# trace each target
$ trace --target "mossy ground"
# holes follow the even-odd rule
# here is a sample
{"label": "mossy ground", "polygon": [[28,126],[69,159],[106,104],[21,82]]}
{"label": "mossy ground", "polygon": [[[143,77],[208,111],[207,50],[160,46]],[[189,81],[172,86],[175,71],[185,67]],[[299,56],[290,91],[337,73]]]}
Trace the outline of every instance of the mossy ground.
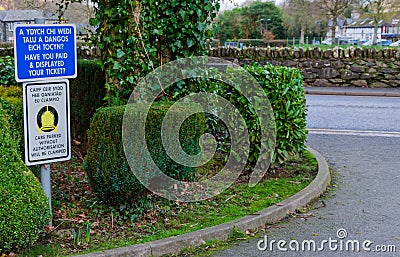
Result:
{"label": "mossy ground", "polygon": [[[116,207],[111,207],[101,203],[91,191],[82,167],[82,161],[76,158],[66,162],[52,165],[53,227],[47,227],[41,238],[40,242],[34,247],[21,253],[20,256],[60,256],[101,250],[145,242],[176,235],[223,223],[248,215],[275,204],[298,192],[309,184],[313,179],[317,171],[317,162],[307,151],[302,157],[294,159],[269,170],[261,183],[254,187],[248,187],[246,174],[239,178],[235,184],[221,194],[211,199],[201,202],[189,203],[173,202],[151,195],[134,205],[123,205]],[[213,170],[219,167],[218,160],[203,168]],[[205,169],[198,172],[204,173]]]}

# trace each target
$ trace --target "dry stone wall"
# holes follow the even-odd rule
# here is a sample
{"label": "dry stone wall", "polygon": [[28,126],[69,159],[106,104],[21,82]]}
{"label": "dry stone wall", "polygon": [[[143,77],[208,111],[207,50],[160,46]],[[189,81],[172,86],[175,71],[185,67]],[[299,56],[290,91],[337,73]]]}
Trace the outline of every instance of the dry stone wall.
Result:
{"label": "dry stone wall", "polygon": [[[210,50],[210,56],[225,59],[242,65],[255,63],[264,64],[270,63],[275,66],[283,66],[297,68],[302,71],[305,86],[320,86],[325,87],[329,86],[340,87],[354,86],[359,87],[400,87],[400,49],[390,48],[377,49],[367,48],[335,48],[327,50],[323,50],[319,48],[309,48],[305,49],[301,48],[248,48],[242,49],[221,47]],[[95,59],[100,58],[100,51],[94,47],[80,46],[77,50],[78,58],[91,59]],[[0,56],[14,56],[13,48],[0,48]]]}
{"label": "dry stone wall", "polygon": [[250,64],[256,62],[260,64],[270,63],[277,66],[283,66],[297,68],[302,71],[305,86],[320,86],[325,87],[329,86],[340,87],[354,86],[359,87],[400,87],[400,49],[388,48],[379,49],[363,48],[336,48],[327,50],[323,50],[319,48],[309,49],[305,49],[299,48],[295,49],[287,48],[249,48],[245,49],[227,48],[222,47],[210,50],[210,56],[217,57],[232,61],[241,65]]}

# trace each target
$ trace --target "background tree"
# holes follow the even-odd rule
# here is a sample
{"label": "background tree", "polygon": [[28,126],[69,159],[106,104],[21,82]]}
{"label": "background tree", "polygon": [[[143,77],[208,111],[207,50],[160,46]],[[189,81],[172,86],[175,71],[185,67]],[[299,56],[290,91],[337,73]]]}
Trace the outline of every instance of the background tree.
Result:
{"label": "background tree", "polygon": [[380,21],[383,20],[383,13],[387,12],[387,11],[395,9],[398,5],[400,1],[394,0],[360,0],[359,4],[364,12],[366,13],[372,18],[374,27],[373,40],[373,44],[376,44],[377,40],[377,34]]}
{"label": "background tree", "polygon": [[94,17],[94,7],[91,1],[81,1],[83,2],[79,2],[71,3],[66,11],[65,10],[64,17],[71,23],[76,23],[74,24],[81,23],[86,23],[88,26],[90,22],[90,19]]}
{"label": "background tree", "polygon": [[217,24],[218,30],[217,37],[222,40],[243,38],[248,39],[262,39],[266,29],[272,33],[277,38],[281,39],[286,37],[286,32],[282,24],[282,10],[272,2],[267,2],[251,1],[249,5],[224,11],[217,16]]}
{"label": "background tree", "polygon": [[10,0],[1,0],[0,3],[0,8],[3,10],[9,10],[14,9],[14,3],[15,5],[14,1]]}
{"label": "background tree", "polygon": [[268,43],[273,40],[275,39],[275,35],[270,31],[266,29],[265,29],[263,33],[263,39]]}
{"label": "background tree", "polygon": [[286,33],[284,28],[282,24],[282,10],[271,1],[266,2],[262,2],[256,1],[247,6],[242,9],[246,10],[247,9],[249,13],[256,25],[256,27],[261,25],[262,31],[258,30],[252,35],[256,38],[262,38],[264,30],[271,31],[276,38],[282,39],[286,38]]}
{"label": "background tree", "polygon": [[240,8],[236,8],[231,10],[227,10],[217,16],[217,37],[224,40],[228,39],[232,39],[239,34],[240,29],[239,31],[240,15],[239,16]]}
{"label": "background tree", "polygon": [[332,26],[331,31],[332,31],[331,35],[332,41],[333,43],[335,38],[336,33],[336,29],[338,18],[345,15],[344,14],[345,12],[352,3],[353,0],[317,0],[316,3],[317,7],[327,16],[327,18],[332,20]]}
{"label": "background tree", "polygon": [[17,9],[33,9],[35,10],[40,9],[47,10],[56,9],[55,7],[55,3],[50,2],[52,1],[36,0],[15,0],[14,3],[14,8]]}
{"label": "background tree", "polygon": [[239,38],[243,38],[247,39],[254,38],[261,38],[254,35],[257,30],[257,24],[255,21],[256,18],[246,6],[245,8],[241,8],[241,10],[239,18],[239,25],[240,23],[239,32]]}
{"label": "background tree", "polygon": [[306,33],[312,33],[313,29],[317,26],[319,26],[317,13],[315,9],[315,3],[310,0],[286,0],[282,5],[283,10],[283,14],[284,26],[288,29],[288,33],[295,37],[300,37],[300,44],[304,44],[304,40]]}
{"label": "background tree", "polygon": [[[59,16],[60,20],[66,20],[70,23],[78,24],[79,23],[84,23],[89,24],[90,17],[93,17],[94,11],[94,7],[90,0],[83,0],[81,1],[76,1],[68,3],[68,8],[62,11],[62,15]],[[55,1],[46,0],[48,1],[40,0],[14,0],[14,8],[21,10],[27,10],[31,9],[36,10],[43,10],[52,13],[56,14],[60,8],[64,8],[63,1]]]}

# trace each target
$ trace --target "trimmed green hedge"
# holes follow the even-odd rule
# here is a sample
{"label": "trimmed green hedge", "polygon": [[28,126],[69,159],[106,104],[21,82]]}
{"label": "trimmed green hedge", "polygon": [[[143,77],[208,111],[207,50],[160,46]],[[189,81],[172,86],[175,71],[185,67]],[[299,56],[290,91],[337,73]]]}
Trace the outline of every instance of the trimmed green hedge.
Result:
{"label": "trimmed green hedge", "polygon": [[12,129],[22,140],[23,132],[23,113],[22,92],[22,88],[17,86],[10,86],[6,87],[4,86],[0,86],[0,98],[6,101],[2,101],[3,107],[9,115],[8,119],[11,124]]}
{"label": "trimmed green hedge", "polygon": [[105,101],[103,100],[106,96],[105,81],[105,76],[100,64],[94,60],[78,60],[78,74],[77,78],[70,80],[71,127],[71,138],[81,143],[79,146],[74,144],[74,146],[79,148],[84,156],[86,149],[87,137],[86,133],[90,126],[90,119],[98,108],[104,105]]}
{"label": "trimmed green hedge", "polygon": [[18,144],[19,140],[13,130],[9,119],[10,115],[3,109],[3,105],[8,105],[4,100],[0,99],[0,196],[0,252],[13,251],[31,246],[37,239],[40,231],[50,220],[50,216],[47,199],[37,179],[22,162]]}
{"label": "trimmed green hedge", "polygon": [[[17,86],[0,86],[0,99],[3,99],[2,104],[2,108],[9,114],[8,119],[13,135],[16,139],[19,145],[19,150],[23,159],[25,149],[24,148],[23,133],[24,135],[23,126],[23,117],[22,88]],[[36,166],[30,166],[29,168],[36,176],[38,170]]]}
{"label": "trimmed green hedge", "polygon": [[[125,106],[99,108],[92,119],[90,128],[88,132],[88,150],[85,158],[84,167],[92,188],[99,198],[104,201],[113,204],[118,204],[128,202],[133,202],[139,197],[143,195],[144,189],[143,185],[137,180],[130,168],[125,157],[122,140],[122,124],[125,110]],[[163,148],[161,138],[161,128],[162,120],[172,103],[160,102],[154,103],[148,114],[146,122],[146,136],[147,146],[152,158],[159,168],[166,174],[178,180],[189,180],[193,178],[193,174],[194,168],[181,165],[172,161]],[[189,154],[195,154],[200,151],[198,141],[202,133],[204,126],[204,113],[199,113],[189,117],[182,125],[180,129],[180,141],[183,149]],[[143,115],[145,106],[141,104],[135,104],[128,116],[133,121]],[[179,109],[175,109],[174,115],[178,115],[185,112],[185,110],[198,107],[198,106],[185,105]],[[137,167],[147,167],[147,163],[142,163],[138,160]],[[135,141],[129,147],[135,148]]]}

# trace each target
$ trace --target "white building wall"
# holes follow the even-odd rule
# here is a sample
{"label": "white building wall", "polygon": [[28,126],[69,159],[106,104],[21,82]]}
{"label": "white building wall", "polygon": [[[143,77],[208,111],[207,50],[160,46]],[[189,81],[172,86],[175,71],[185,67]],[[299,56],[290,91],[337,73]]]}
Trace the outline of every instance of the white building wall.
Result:
{"label": "white building wall", "polygon": [[[346,34],[345,32],[346,37],[349,37],[353,39],[362,40],[370,40],[373,36],[374,32],[374,28],[372,27],[347,27],[346,30]],[[382,31],[381,27],[378,27],[377,33],[377,37],[380,38],[381,38]]]}

